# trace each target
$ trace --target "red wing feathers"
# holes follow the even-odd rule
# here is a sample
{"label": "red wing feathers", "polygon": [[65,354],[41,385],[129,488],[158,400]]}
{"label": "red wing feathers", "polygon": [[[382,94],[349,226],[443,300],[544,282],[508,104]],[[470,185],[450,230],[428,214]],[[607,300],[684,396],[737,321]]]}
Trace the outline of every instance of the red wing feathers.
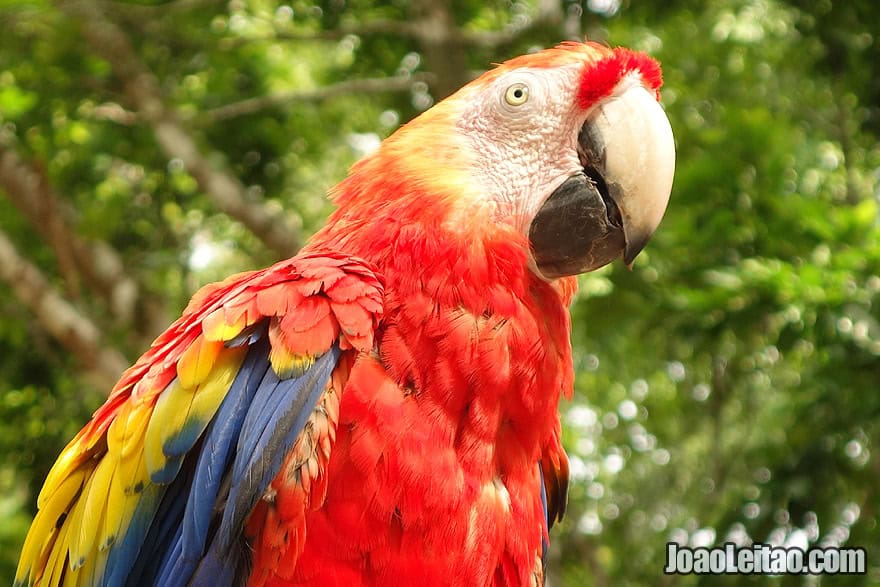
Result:
{"label": "red wing feathers", "polygon": [[[165,492],[197,500],[198,492],[182,485],[208,467],[226,463],[227,474],[232,465],[232,453],[219,461],[204,458],[205,442],[198,442],[210,433],[223,441],[217,444],[234,453],[236,442],[224,422],[211,425],[228,395],[235,392],[241,405],[224,407],[224,412],[267,430],[250,444],[264,451],[287,449],[286,454],[265,457],[278,464],[263,495],[244,499],[258,504],[241,534],[256,535],[249,529],[270,524],[280,532],[260,534],[271,543],[254,544],[256,561],[274,559],[296,560],[304,539],[304,509],[320,506],[327,484],[323,474],[335,437],[339,398],[355,352],[370,351],[383,303],[383,284],[365,262],[343,255],[315,253],[288,260],[261,271],[241,274],[199,290],[180,317],[122,377],[107,401],[64,450],[49,475],[38,500],[38,512],[23,549],[15,585],[89,585],[126,577],[121,572],[136,567],[144,542],[154,540],[153,550],[172,547],[153,539],[162,535],[156,528],[169,526],[172,539],[186,543],[187,537],[170,519],[158,519],[174,509],[159,505]],[[301,426],[292,437],[271,427],[287,420],[270,413],[253,415],[247,400],[264,396],[281,405],[301,405],[306,414],[289,416]],[[307,379],[309,368],[335,345],[343,352],[325,380]],[[314,400],[291,399],[279,394],[297,388]],[[196,524],[195,535],[207,545],[207,523]],[[263,358],[254,355],[263,347]],[[209,516],[214,505],[206,503]]]}

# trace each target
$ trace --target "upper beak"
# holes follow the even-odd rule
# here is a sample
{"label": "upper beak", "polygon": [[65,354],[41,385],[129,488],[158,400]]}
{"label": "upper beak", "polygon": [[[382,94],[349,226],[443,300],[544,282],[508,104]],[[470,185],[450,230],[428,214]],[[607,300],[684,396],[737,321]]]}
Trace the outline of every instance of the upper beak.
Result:
{"label": "upper beak", "polygon": [[568,179],[548,197],[532,221],[529,234],[537,267],[545,277],[552,278],[594,270],[622,256],[628,266],[644,247],[661,221],[669,199],[673,178],[675,153],[672,132],[668,119],[653,94],[641,86],[635,85],[608,99],[594,110],[581,128],[578,138],[578,152],[583,171]]}

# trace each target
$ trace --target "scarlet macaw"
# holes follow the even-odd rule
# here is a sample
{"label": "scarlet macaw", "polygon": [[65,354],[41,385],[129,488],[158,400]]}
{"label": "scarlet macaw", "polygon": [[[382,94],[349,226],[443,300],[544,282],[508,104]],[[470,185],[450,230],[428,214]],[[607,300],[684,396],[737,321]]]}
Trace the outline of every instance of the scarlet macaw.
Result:
{"label": "scarlet macaw", "polygon": [[38,498],[38,511],[23,548],[15,585],[541,585],[549,528],[563,513],[568,482],[567,459],[560,444],[559,397],[571,394],[573,375],[567,306],[577,285],[572,275],[600,267],[621,256],[629,265],[661,221],[671,189],[675,153],[670,125],[659,103],[660,66],[644,54],[586,43],[567,43],[502,63],[396,132],[331,191],[338,210],[297,256],[260,271],[237,275],[198,291],[183,314],[123,376],[102,408],[61,453]]}

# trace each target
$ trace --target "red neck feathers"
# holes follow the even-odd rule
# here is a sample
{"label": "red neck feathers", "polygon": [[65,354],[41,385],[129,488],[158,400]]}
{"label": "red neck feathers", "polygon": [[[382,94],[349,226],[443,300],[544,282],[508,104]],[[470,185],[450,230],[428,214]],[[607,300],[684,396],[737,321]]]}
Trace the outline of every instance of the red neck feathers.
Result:
{"label": "red neck feathers", "polygon": [[570,394],[573,386],[567,305],[576,285],[572,278],[546,283],[529,270],[528,240],[512,227],[492,220],[490,207],[453,190],[462,183],[455,177],[441,177],[434,183],[412,180],[411,167],[453,169],[468,168],[443,164],[444,152],[433,150],[431,160],[411,151],[406,157],[389,157],[402,141],[387,142],[380,153],[359,163],[333,195],[340,208],[310,243],[308,249],[333,249],[359,256],[377,265],[386,285],[385,318],[376,341],[381,359],[391,378],[426,406],[426,413],[448,426],[449,441],[455,444],[463,463],[471,462],[475,474],[488,480],[507,471],[533,469],[558,426],[558,402],[560,394]]}

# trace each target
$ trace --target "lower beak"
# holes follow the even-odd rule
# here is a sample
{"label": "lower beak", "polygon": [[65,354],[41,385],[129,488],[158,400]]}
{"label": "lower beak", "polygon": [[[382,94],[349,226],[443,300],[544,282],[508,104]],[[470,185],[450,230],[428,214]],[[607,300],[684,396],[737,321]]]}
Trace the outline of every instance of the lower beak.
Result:
{"label": "lower beak", "polygon": [[641,86],[633,86],[618,96],[613,96],[597,107],[581,128],[578,138],[578,151],[582,170],[565,180],[544,202],[531,222],[529,236],[536,265],[540,273],[549,279],[591,271],[603,266],[622,256],[629,266],[649,240],[663,217],[671,190],[675,159],[672,131],[664,111],[651,93]]}

